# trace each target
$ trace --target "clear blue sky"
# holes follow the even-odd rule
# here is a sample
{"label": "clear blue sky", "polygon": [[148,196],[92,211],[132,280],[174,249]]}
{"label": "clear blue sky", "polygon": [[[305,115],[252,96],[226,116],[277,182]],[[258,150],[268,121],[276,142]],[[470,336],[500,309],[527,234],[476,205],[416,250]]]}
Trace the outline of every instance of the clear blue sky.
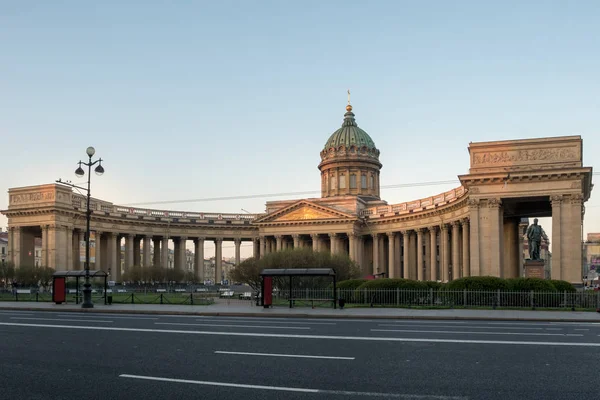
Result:
{"label": "clear blue sky", "polygon": [[[93,195],[119,204],[281,192],[320,190],[319,153],[329,135],[341,125],[348,87],[351,91],[358,124],[370,134],[381,151],[383,185],[452,179],[468,170],[468,142],[577,134],[584,136],[584,164],[595,167],[600,147],[598,132],[600,124],[600,1],[514,1],[492,2],[470,1],[236,1],[56,1],[0,0],[0,130],[2,149],[1,192],[11,187],[49,183],[60,177],[77,181],[72,172],[90,144],[105,161],[106,175],[93,178]],[[162,205],[156,208],[205,211],[239,212],[241,208],[262,213],[266,198]],[[396,203],[445,191],[456,185],[383,190],[384,199]],[[596,194],[587,205],[585,231],[600,231],[600,203]],[[0,208],[7,208],[8,195],[0,196]]]}

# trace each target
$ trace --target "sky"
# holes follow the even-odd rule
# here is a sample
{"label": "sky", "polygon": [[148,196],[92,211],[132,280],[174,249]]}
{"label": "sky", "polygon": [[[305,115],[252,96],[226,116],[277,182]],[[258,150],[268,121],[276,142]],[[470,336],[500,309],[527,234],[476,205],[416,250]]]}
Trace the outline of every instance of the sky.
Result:
{"label": "sky", "polygon": [[[143,207],[188,211],[265,212],[265,201],[320,196],[319,154],[330,134],[341,126],[349,88],[358,125],[369,133],[382,153],[381,185],[393,185],[456,180],[456,183],[382,189],[382,197],[391,204],[434,195],[458,186],[457,175],[469,172],[468,142],[573,135],[583,136],[585,166],[599,167],[600,127],[600,1],[514,1],[492,2],[470,1],[244,1],[59,1],[0,0],[0,135],[2,148],[0,209],[7,209],[8,188],[51,183],[60,178],[80,182],[73,172],[90,144],[104,160],[105,175],[92,177],[92,195],[119,205],[172,201]],[[600,201],[595,193],[586,205],[584,232],[600,232]],[[315,192],[296,196],[276,196],[216,201],[177,201],[291,192]],[[224,257],[233,256],[233,244],[224,244]],[[550,235],[550,219],[539,221]],[[242,256],[250,255],[251,244],[244,247]],[[0,215],[0,227],[6,227],[7,219]],[[210,257],[213,247],[208,243],[205,255]]]}

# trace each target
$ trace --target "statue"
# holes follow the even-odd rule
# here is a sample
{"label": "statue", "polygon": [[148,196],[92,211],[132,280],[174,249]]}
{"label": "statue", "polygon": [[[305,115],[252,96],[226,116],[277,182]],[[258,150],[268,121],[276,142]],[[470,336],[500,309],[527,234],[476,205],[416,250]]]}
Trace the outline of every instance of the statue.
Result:
{"label": "statue", "polygon": [[527,228],[526,235],[528,240],[529,254],[531,260],[541,260],[540,255],[540,251],[542,238],[548,241],[548,238],[541,225],[538,225],[538,220],[539,219],[535,218],[533,224]]}

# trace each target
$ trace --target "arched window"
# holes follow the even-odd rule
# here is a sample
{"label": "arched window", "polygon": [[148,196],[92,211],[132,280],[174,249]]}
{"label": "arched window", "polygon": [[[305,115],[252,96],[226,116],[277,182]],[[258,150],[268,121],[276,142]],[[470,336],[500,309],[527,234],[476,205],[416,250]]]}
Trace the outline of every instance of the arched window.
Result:
{"label": "arched window", "polygon": [[364,174],[362,174],[361,177],[361,188],[363,189],[367,189],[367,176]]}
{"label": "arched window", "polygon": [[346,188],[346,181],[345,176],[344,174],[340,174],[339,177],[339,188],[342,189]]}
{"label": "arched window", "polygon": [[356,189],[357,187],[356,174],[351,174],[350,177],[350,188],[352,189]]}

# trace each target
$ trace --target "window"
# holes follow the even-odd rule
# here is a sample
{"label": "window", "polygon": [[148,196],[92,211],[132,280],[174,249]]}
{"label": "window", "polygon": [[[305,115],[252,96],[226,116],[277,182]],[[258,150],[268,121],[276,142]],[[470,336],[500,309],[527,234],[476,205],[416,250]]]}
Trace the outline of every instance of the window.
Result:
{"label": "window", "polygon": [[367,179],[366,175],[362,174],[361,177],[361,187],[362,189],[366,189],[367,187]]}
{"label": "window", "polygon": [[352,189],[356,189],[357,185],[356,178],[356,174],[351,174],[350,177],[350,188]]}
{"label": "window", "polygon": [[374,177],[372,174],[370,177],[370,189],[373,189],[374,187]]}
{"label": "window", "polygon": [[339,188],[342,189],[346,188],[346,184],[345,175],[343,174],[342,173],[339,177]]}

